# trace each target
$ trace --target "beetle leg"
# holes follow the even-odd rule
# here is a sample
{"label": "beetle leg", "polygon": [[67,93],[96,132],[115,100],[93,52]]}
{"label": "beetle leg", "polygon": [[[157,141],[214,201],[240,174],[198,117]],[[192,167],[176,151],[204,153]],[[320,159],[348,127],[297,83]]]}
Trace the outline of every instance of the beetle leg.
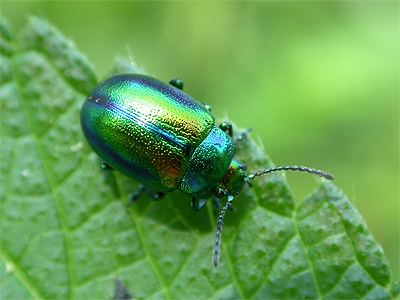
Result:
{"label": "beetle leg", "polygon": [[222,122],[219,126],[219,128],[229,135],[231,137],[233,137],[233,133],[232,124],[231,124],[227,122]]}
{"label": "beetle leg", "polygon": [[179,89],[179,90],[183,90],[184,84],[183,80],[175,78],[169,81],[169,84]]}
{"label": "beetle leg", "polygon": [[167,193],[160,192],[156,192],[148,189],[144,189],[144,190],[151,199],[151,200],[155,201],[162,200],[166,194]]}
{"label": "beetle leg", "polygon": [[203,104],[205,109],[209,112],[211,112],[211,106],[209,104],[202,102],[202,104]]}
{"label": "beetle leg", "polygon": [[107,170],[113,170],[113,168],[105,162],[102,162],[100,166],[102,168],[100,169]]}
{"label": "beetle leg", "polygon": [[157,201],[161,200],[165,197],[166,193],[161,192],[158,192],[154,193],[148,195],[151,197],[153,201]]}
{"label": "beetle leg", "polygon": [[142,185],[130,198],[128,204],[128,206],[132,205],[133,203],[137,202],[138,198],[145,192],[145,187]]}
{"label": "beetle leg", "polygon": [[193,197],[192,199],[191,206],[197,211],[204,207],[207,202],[207,199],[197,199]]}
{"label": "beetle leg", "polygon": [[202,101],[200,102],[207,111],[211,113],[212,109],[210,105],[205,102]]}
{"label": "beetle leg", "polygon": [[248,176],[244,178],[246,179],[244,180],[247,185],[251,188],[252,188],[253,184],[252,186],[252,181],[251,178],[250,180]]}

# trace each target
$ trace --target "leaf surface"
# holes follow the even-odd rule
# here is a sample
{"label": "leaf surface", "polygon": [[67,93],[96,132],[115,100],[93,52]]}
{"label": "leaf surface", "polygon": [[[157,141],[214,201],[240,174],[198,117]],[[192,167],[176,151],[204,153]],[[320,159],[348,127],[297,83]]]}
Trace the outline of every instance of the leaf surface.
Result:
{"label": "leaf surface", "polygon": [[[131,207],[125,207],[128,199],[139,184],[115,172],[101,170],[99,160],[87,144],[81,132],[79,114],[82,103],[97,82],[93,69],[86,58],[57,30],[41,19],[31,18],[18,39],[12,34],[5,20],[1,21],[0,60],[1,147],[0,286],[2,299],[111,299],[117,290],[135,298],[158,299],[213,299],[340,298],[391,299],[398,290],[391,282],[390,271],[382,249],[369,232],[364,221],[351,203],[333,184],[322,181],[316,191],[297,208],[283,176],[278,174],[257,179],[252,188],[246,188],[234,203],[235,211],[227,214],[224,228],[221,263],[218,269],[213,268],[211,255],[213,246],[216,215],[210,202],[202,211],[196,212],[190,206],[190,197],[178,192],[170,193],[164,201],[154,202],[145,197]],[[272,166],[261,146],[250,140],[238,144],[238,156],[252,171]],[[135,67],[120,61],[113,72],[138,71]]]}

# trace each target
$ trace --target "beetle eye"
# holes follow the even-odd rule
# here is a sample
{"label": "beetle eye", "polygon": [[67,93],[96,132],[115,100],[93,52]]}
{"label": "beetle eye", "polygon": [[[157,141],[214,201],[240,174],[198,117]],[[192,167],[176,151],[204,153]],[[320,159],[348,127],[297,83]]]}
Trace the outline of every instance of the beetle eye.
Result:
{"label": "beetle eye", "polygon": [[242,165],[241,164],[239,168],[244,171],[247,171],[247,165],[243,164]]}

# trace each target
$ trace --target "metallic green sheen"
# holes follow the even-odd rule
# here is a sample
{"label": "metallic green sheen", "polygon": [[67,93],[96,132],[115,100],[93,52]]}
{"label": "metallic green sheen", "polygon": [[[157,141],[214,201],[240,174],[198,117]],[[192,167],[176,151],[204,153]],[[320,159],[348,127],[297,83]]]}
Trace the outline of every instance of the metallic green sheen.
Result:
{"label": "metallic green sheen", "polygon": [[186,172],[190,159],[197,149],[215,128],[213,116],[205,108],[183,92],[174,87],[147,76],[131,74],[114,76],[99,84],[85,102],[81,112],[81,124],[85,135],[89,143],[97,154],[108,164],[113,168],[139,181],[149,188],[155,191],[165,192],[178,188],[180,183]]}
{"label": "metallic green sheen", "polygon": [[235,150],[235,146],[230,138],[220,128],[214,127],[203,142],[197,147],[190,160],[187,171],[179,187],[180,191],[200,197],[207,197],[212,195],[217,185],[223,178],[232,160]]}

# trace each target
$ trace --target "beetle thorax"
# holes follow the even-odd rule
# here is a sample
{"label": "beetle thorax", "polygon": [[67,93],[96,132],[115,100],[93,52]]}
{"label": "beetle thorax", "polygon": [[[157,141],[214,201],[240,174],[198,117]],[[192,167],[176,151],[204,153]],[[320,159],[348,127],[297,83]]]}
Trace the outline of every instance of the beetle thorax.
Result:
{"label": "beetle thorax", "polygon": [[214,127],[200,145],[196,149],[189,161],[186,173],[181,182],[179,188],[182,191],[196,197],[206,198],[212,196],[216,188],[221,182],[230,166],[235,150],[235,146],[230,137],[224,132],[220,128]]}

